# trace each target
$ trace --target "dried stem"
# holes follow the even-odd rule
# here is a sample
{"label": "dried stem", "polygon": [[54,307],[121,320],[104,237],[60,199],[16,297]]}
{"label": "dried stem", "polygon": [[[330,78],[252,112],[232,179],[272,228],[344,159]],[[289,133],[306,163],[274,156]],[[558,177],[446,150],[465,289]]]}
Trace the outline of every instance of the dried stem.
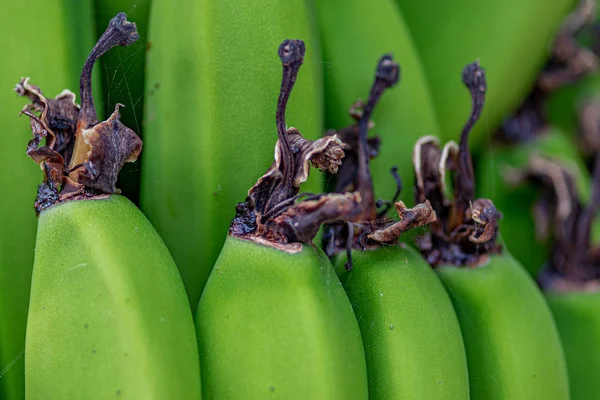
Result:
{"label": "dried stem", "polygon": [[93,67],[98,58],[112,48],[118,46],[128,46],[137,41],[139,37],[135,23],[127,21],[125,13],[120,13],[111,19],[108,27],[99,39],[89,55],[84,65],[80,78],[80,90],[82,105],[78,123],[81,127],[81,129],[85,129],[98,123],[96,111],[92,94],[92,81],[91,77]]}
{"label": "dried stem", "polygon": [[470,92],[472,101],[472,109],[469,118],[462,131],[460,140],[455,192],[455,206],[453,218],[454,226],[464,220],[464,214],[469,207],[475,196],[475,179],[473,169],[472,161],[468,145],[468,140],[469,134],[480,116],[483,108],[487,86],[484,69],[482,69],[477,61],[466,66],[463,71],[462,76],[463,83],[466,85]]}

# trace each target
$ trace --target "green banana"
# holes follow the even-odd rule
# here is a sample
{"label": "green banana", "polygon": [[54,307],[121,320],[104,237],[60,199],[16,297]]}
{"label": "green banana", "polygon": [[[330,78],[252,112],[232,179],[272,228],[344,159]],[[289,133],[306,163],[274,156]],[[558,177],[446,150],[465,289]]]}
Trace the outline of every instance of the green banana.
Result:
{"label": "green banana", "polygon": [[[271,104],[275,102],[276,66],[269,62],[272,49],[285,37],[305,37],[315,61],[308,64],[302,78],[306,83],[295,94],[290,105],[290,114],[297,125],[310,138],[317,138],[322,131],[322,80],[319,60],[320,48],[317,34],[313,31],[306,1],[267,0],[257,4],[244,1],[229,1],[155,0],[151,10],[145,114],[145,150],[141,189],[141,207],[164,239],[180,269],[192,307],[197,305],[202,290],[222,246],[237,201],[246,195],[255,178],[269,166],[266,162],[272,155],[271,143],[265,133],[271,129]],[[315,180],[307,186],[312,190],[319,188],[320,182]]]}
{"label": "green banana", "polygon": [[397,4],[404,15],[411,35],[421,58],[426,78],[432,90],[433,100],[439,121],[441,138],[452,139],[463,123],[461,115],[457,110],[464,109],[469,101],[454,77],[455,72],[470,60],[478,59],[487,66],[490,90],[486,111],[482,115],[482,121],[473,131],[473,148],[478,149],[485,145],[489,132],[494,130],[505,116],[514,109],[529,90],[550,52],[552,41],[562,21],[574,5],[574,0],[556,0],[506,1],[502,2],[490,1],[462,0],[443,2],[435,0],[417,2],[410,0],[397,0]]}
{"label": "green banana", "polygon": [[502,255],[493,255],[486,264],[473,268],[456,267],[447,265],[438,268],[438,273],[452,299],[462,330],[466,349],[472,399],[569,399],[569,387],[565,362],[557,330],[548,306],[536,285],[514,258],[506,253]]}
{"label": "green banana", "polygon": [[[463,82],[469,90],[472,98],[472,112],[461,134],[460,144],[450,142],[440,149],[436,138],[423,138],[416,144],[414,152],[417,197],[420,201],[429,200],[439,219],[431,225],[430,232],[419,241],[421,251],[431,265],[435,267],[452,300],[463,334],[469,372],[471,399],[569,399],[569,388],[565,360],[555,323],[541,292],[519,263],[497,242],[500,213],[489,199],[475,197],[475,180],[468,144],[469,133],[481,115],[487,89],[485,71],[477,63],[467,64],[463,71]],[[447,176],[452,176],[453,197],[448,198]]]}
{"label": "green banana", "polygon": [[[398,246],[362,252],[354,251],[352,257],[352,270],[341,276],[341,280],[354,309],[361,331],[367,364],[370,398],[375,399],[469,399],[469,384],[465,351],[460,327],[449,297],[435,273],[414,249],[404,244]],[[347,260],[342,256],[337,263],[344,265]]]}
{"label": "green banana", "polygon": [[[413,178],[410,161],[412,145],[418,137],[427,134],[438,134],[439,130],[430,92],[417,52],[405,23],[405,19],[392,0],[377,0],[369,2],[358,0],[317,0],[316,5],[324,52],[326,111],[326,123],[328,128],[339,129],[351,122],[346,108],[366,93],[371,84],[372,67],[382,54],[390,53],[401,62],[403,74],[410,77],[401,87],[387,95],[372,116],[377,123],[376,131],[381,139],[381,152],[371,166],[374,185],[378,188],[380,197],[390,199],[394,193],[394,186],[390,185],[389,168],[397,164],[402,182],[408,187],[412,186]],[[405,202],[414,200],[411,192],[406,190],[401,197]]]}
{"label": "green banana", "polygon": [[[104,56],[101,62],[102,68],[102,95],[106,102],[106,109],[111,111],[118,102],[126,106],[122,112],[122,122],[127,126],[134,127],[139,135],[143,138],[143,111],[145,88],[144,80],[149,14],[152,0],[95,0],[95,10],[98,32],[97,37],[101,36],[102,30],[114,15],[120,11],[126,11],[129,17],[135,21],[140,38],[135,45],[124,48],[118,48]],[[128,198],[135,204],[139,203],[140,166],[139,160],[134,163],[127,163],[119,175],[118,185],[122,190],[122,194]]]}
{"label": "green banana", "polygon": [[312,142],[303,138],[299,131],[286,125],[285,108],[304,57],[305,45],[301,40],[285,40],[278,48],[283,67],[283,76],[276,115],[278,139],[275,150],[275,159],[271,166],[249,191],[246,200],[238,205],[223,248],[209,278],[198,305],[195,316],[202,372],[203,397],[221,399],[261,399],[271,395],[287,399],[316,398],[364,399],[368,397],[366,367],[360,332],[349,301],[330,262],[322,251],[311,243],[321,223],[356,216],[361,210],[361,196],[357,193],[320,195],[299,193],[300,184],[308,179],[310,164],[335,174],[344,154],[341,142],[335,134]]}
{"label": "green banana", "polygon": [[26,395],[30,399],[104,399],[119,396],[142,399],[163,399],[167,398],[200,399],[200,377],[198,356],[192,317],[182,282],[171,256],[157,233],[142,213],[126,198],[114,194],[106,199],[75,201],[53,206],[40,213],[26,343]]}
{"label": "green banana", "polygon": [[[31,205],[34,194],[31,189],[40,181],[40,171],[23,157],[24,148],[22,139],[27,127],[24,120],[16,118],[20,104],[18,97],[10,89],[23,74],[31,76],[53,93],[57,93],[65,87],[77,85],[77,72],[93,42],[93,24],[90,1],[56,0],[33,0],[25,2],[12,2],[2,5],[0,33],[4,39],[0,43],[0,52],[8,58],[0,66],[0,118],[4,132],[0,153],[5,167],[0,170],[0,177],[7,192],[3,198],[0,213],[0,399],[24,399],[24,361],[25,329],[34,252],[36,221]],[[52,45],[31,46],[32,43],[40,43],[40,38],[52,37]],[[26,21],[40,21],[30,24]]]}
{"label": "green banana", "polygon": [[369,398],[374,399],[469,399],[469,390],[466,357],[459,324],[448,295],[435,273],[417,252],[404,244],[398,246],[397,238],[407,230],[428,224],[437,218],[427,202],[408,210],[402,201],[395,205],[400,218],[398,222],[385,218],[387,208],[377,211],[370,171],[370,160],[374,155],[373,140],[367,138],[371,115],[384,90],[397,84],[400,66],[388,55],[383,55],[378,64],[368,100],[360,111],[356,110],[357,123],[337,132],[346,146],[345,157],[335,178],[335,190],[339,192],[358,191],[362,201],[362,211],[351,220],[351,224],[337,222],[326,227],[324,247],[330,257],[356,247],[353,252],[336,258],[336,270],[342,272],[346,266],[351,271],[339,273],[345,290],[353,306],[364,344],[369,384]]}
{"label": "green banana", "polygon": [[22,79],[16,89],[19,94],[31,98],[31,103],[23,108],[23,113],[30,117],[33,138],[27,146],[27,154],[44,170],[44,181],[39,187],[35,207],[39,215],[25,347],[25,390],[27,399],[102,399],[122,396],[147,399],[182,398],[201,398],[198,355],[192,316],[178,271],[165,245],[144,215],[128,199],[115,194],[117,175],[124,162],[135,161],[141,150],[142,142],[135,133],[120,122],[118,107],[108,120],[99,123],[92,95],[91,73],[96,60],[112,47],[129,45],[139,39],[135,24],[127,21],[124,12],[114,17],[85,62],[80,78],[81,108],[75,102],[75,95],[66,89],[54,99],[47,99],[37,87]]}
{"label": "green banana", "polygon": [[576,400],[592,399],[600,397],[600,383],[597,378],[600,367],[600,355],[597,344],[600,333],[600,320],[598,316],[600,308],[600,293],[596,290],[591,292],[579,291],[546,293],[546,298],[556,322],[564,350],[568,368],[571,393],[571,399]]}

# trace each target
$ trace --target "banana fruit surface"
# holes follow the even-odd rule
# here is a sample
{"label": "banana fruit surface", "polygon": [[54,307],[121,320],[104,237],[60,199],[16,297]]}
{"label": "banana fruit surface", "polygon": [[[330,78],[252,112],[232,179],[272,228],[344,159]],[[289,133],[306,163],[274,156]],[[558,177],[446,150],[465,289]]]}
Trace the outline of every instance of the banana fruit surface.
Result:
{"label": "banana fruit surface", "polygon": [[583,291],[563,292],[546,292],[546,299],[554,316],[564,350],[568,369],[572,400],[580,400],[598,398],[600,394],[600,383],[597,378],[600,368],[600,353],[598,349],[597,342],[600,335],[600,293],[596,290],[588,292]]}
{"label": "banana fruit surface", "polygon": [[104,399],[108,398],[159,399],[171,398],[200,399],[200,377],[198,355],[192,316],[178,271],[166,247],[146,218],[131,202],[122,196],[112,195],[105,199],[72,201],[50,207],[40,214],[32,285],[25,357],[26,365],[26,393],[28,399]]}
{"label": "banana fruit surface", "polygon": [[532,279],[512,256],[505,254],[501,256],[491,256],[488,263],[474,268],[443,266],[438,269],[438,273],[449,294],[460,322],[466,350],[472,399],[569,399],[569,385],[565,360],[558,332],[548,305]]}
{"label": "banana fruit surface", "polygon": [[[352,258],[353,264],[352,270],[342,275],[340,279],[351,302],[360,327],[366,356],[370,395],[371,399],[469,399],[469,381],[465,351],[460,327],[449,296],[436,274],[417,251],[408,246],[401,245],[396,247],[386,247],[362,253],[355,251]],[[347,259],[341,256],[337,263],[343,267]]]}
{"label": "banana fruit surface", "polygon": [[364,399],[368,397],[366,368],[360,332],[349,301],[329,260],[319,248],[304,244],[300,253],[291,254],[251,242],[228,236],[203,294],[196,313],[196,324],[202,370],[203,397],[209,399],[260,399],[272,396],[288,399],[322,398],[333,399]]}

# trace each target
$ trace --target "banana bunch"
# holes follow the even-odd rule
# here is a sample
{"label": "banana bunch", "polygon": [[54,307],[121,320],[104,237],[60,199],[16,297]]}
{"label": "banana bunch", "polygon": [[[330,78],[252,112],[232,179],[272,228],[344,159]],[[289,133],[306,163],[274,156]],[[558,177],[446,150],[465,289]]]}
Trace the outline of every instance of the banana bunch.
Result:
{"label": "banana bunch", "polygon": [[27,399],[103,399],[122,396],[141,399],[200,398],[200,373],[192,316],[178,271],[166,247],[146,218],[129,200],[116,194],[116,177],[124,163],[135,161],[142,148],[142,142],[135,133],[120,122],[119,105],[107,121],[99,122],[92,94],[91,74],[96,60],[113,47],[130,45],[139,38],[135,24],[128,21],[123,12],[113,18],[85,61],[80,78],[81,107],[76,102],[73,92],[64,89],[55,99],[47,98],[27,77],[17,84],[16,92],[32,101],[21,110],[29,117],[33,136],[27,146],[27,155],[39,164],[44,174],[44,182],[39,186],[35,207],[39,215],[25,348],[25,391]]}
{"label": "banana bunch", "polygon": [[306,140],[296,128],[288,128],[286,121],[286,106],[305,56],[305,43],[300,40],[286,40],[280,45],[278,53],[284,69],[276,114],[277,140],[274,162],[249,191],[246,200],[238,204],[223,248],[209,278],[197,308],[195,317],[202,374],[203,397],[219,399],[260,399],[273,396],[289,399],[295,398],[364,399],[368,394],[364,352],[359,329],[350,304],[332,266],[323,251],[311,244],[321,223],[355,215],[359,212],[361,199],[358,193],[322,195],[306,195],[298,191],[309,175],[310,164],[335,174],[344,154],[343,144],[335,134],[315,141]]}
{"label": "banana bunch", "polygon": [[[82,1],[35,1],[10,7],[2,32],[30,43],[0,43],[12,59],[25,60],[31,69],[7,62],[0,66],[0,83],[17,91],[2,94],[7,133],[0,151],[9,165],[0,172],[10,193],[0,215],[0,399],[245,399],[509,399],[556,400],[600,398],[600,353],[596,352],[599,323],[600,147],[595,148],[600,108],[592,97],[600,53],[594,44],[596,7],[592,0],[533,0],[526,3],[458,0],[450,4],[396,0],[265,0],[258,2],[200,0]],[[475,57],[463,70],[462,81],[470,93],[471,113],[464,125],[465,91],[451,75]],[[494,147],[472,157],[471,150],[481,148],[487,134]],[[27,120],[32,134],[26,147],[19,133]],[[28,21],[50,19],[52,25],[24,24]],[[593,174],[586,162],[598,152]],[[79,97],[64,88],[76,86],[79,75]],[[498,144],[500,136],[524,142]],[[460,140],[443,143],[462,128]],[[25,163],[24,151],[42,170]],[[591,35],[587,42],[576,37],[584,31]]]}
{"label": "banana bunch", "polygon": [[[276,68],[269,62],[272,51],[285,37],[299,37],[305,40],[313,61],[305,66],[304,79],[309,83],[298,88],[290,102],[289,115],[308,138],[316,139],[322,131],[322,81],[318,35],[312,24],[309,4],[303,0],[265,0],[258,4],[243,1],[187,0],[155,0],[151,12],[146,84],[145,133],[146,144],[141,187],[141,208],[165,240],[181,272],[193,308],[197,305],[202,290],[226,237],[228,223],[234,216],[235,206],[260,173],[269,167],[267,161],[272,155],[272,144],[265,132],[272,130],[271,106],[275,101],[277,82]],[[318,190],[321,183],[317,179],[307,185],[307,190]]]}
{"label": "banana bunch", "polygon": [[[24,359],[25,333],[34,251],[36,219],[31,206],[34,195],[33,189],[40,179],[40,172],[23,155],[23,138],[27,131],[25,122],[16,117],[21,106],[20,100],[11,89],[24,73],[30,76],[52,93],[58,93],[65,87],[76,87],[78,71],[93,43],[93,22],[90,1],[54,0],[33,0],[25,2],[13,2],[2,7],[0,33],[4,39],[0,43],[0,51],[7,57],[7,61],[0,64],[0,118],[3,130],[1,152],[4,167],[0,169],[0,178],[4,187],[0,218],[0,399],[22,399],[24,395]],[[39,38],[54,37],[52,43],[42,43]],[[48,24],[33,23],[29,21],[53,21]]]}

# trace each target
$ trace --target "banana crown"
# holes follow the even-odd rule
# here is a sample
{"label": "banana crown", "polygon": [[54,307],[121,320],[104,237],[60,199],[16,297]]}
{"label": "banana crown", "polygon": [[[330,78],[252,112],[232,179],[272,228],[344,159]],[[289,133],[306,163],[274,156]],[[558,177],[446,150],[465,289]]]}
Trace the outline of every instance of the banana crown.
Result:
{"label": "banana crown", "polygon": [[279,47],[279,55],[283,68],[283,74],[276,114],[278,138],[275,148],[274,161],[271,166],[249,191],[245,201],[237,205],[236,214],[230,226],[229,235],[250,240],[291,252],[298,252],[301,248],[301,243],[310,243],[316,234],[321,224],[327,221],[347,218],[359,212],[361,200],[359,193],[333,194],[327,195],[321,194],[299,193],[300,185],[307,180],[311,165],[321,170],[336,173],[344,155],[344,144],[335,134],[313,141],[305,139],[297,129],[286,127],[285,113],[288,100],[304,58],[305,44],[300,40],[285,40]]}
{"label": "banana crown", "polygon": [[[347,270],[352,268],[351,248],[378,247],[383,244],[394,244],[400,235],[410,229],[422,226],[434,222],[437,216],[427,200],[410,209],[400,200],[394,204],[400,220],[396,221],[384,217],[401,192],[401,182],[395,166],[390,170],[398,186],[393,201],[375,201],[375,198],[369,162],[378,155],[380,143],[379,137],[368,138],[368,131],[375,126],[370,118],[375,107],[385,90],[393,87],[398,83],[400,76],[400,65],[395,62],[390,54],[384,54],[379,61],[367,103],[358,100],[350,107],[350,115],[356,121],[351,125],[338,131],[330,130],[325,135],[338,135],[345,144],[346,156],[335,178],[335,192],[342,193],[353,191],[360,193],[362,200],[361,212],[346,220],[329,223],[326,228],[323,246],[327,254],[331,257],[341,251],[346,251],[348,255]],[[381,210],[376,209],[383,206]]]}
{"label": "banana crown", "polygon": [[[115,186],[118,174],[125,162],[134,162],[142,150],[142,141],[135,133],[120,122],[119,108],[122,104],[117,104],[113,113],[108,120],[102,122],[98,121],[92,94],[91,76],[93,67],[97,59],[114,46],[127,46],[135,42],[139,37],[135,23],[128,22],[124,13],[120,13],[110,21],[108,27],[96,44],[86,60],[80,78],[81,108],[75,101],[75,94],[66,89],[54,99],[47,99],[42,93],[39,87],[30,84],[29,78],[24,78],[17,84],[15,91],[20,95],[30,98],[32,103],[25,106],[21,113],[29,116],[33,137],[28,144],[26,154],[39,164],[44,174],[44,182],[39,186],[37,198],[34,205],[37,214],[56,203],[72,200],[101,196],[118,192]],[[46,138],[46,145],[41,145],[42,138]]]}
{"label": "banana crown", "polygon": [[[413,152],[413,159],[416,181],[416,198],[421,202],[429,200],[438,217],[427,234],[419,239],[420,250],[432,266],[446,264],[475,266],[485,262],[489,254],[500,253],[501,247],[496,241],[498,230],[498,220],[502,217],[490,199],[475,199],[475,181],[471,157],[468,146],[469,134],[482,112],[487,86],[484,69],[475,61],[465,67],[462,74],[462,80],[469,90],[472,100],[472,109],[469,118],[462,131],[459,145],[452,141],[440,148],[438,139],[433,136],[425,136],[416,143]],[[452,173],[453,198],[449,198],[446,186],[446,169]]]}

